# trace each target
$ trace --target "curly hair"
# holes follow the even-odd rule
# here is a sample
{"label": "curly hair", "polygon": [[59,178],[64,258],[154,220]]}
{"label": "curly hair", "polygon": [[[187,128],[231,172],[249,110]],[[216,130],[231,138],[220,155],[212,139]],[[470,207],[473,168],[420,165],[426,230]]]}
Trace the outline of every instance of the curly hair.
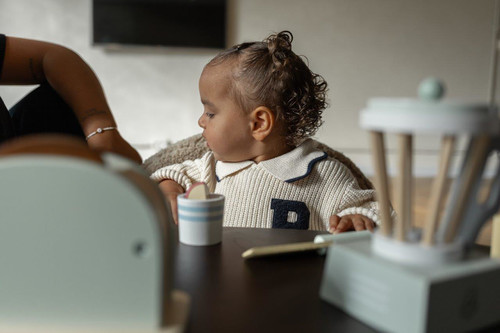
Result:
{"label": "curly hair", "polygon": [[215,66],[228,61],[234,61],[232,77],[235,83],[232,88],[231,93],[245,112],[261,105],[266,106],[274,112],[278,124],[282,124],[286,143],[293,146],[314,135],[322,123],[322,112],[327,106],[326,98],[327,84],[321,75],[313,73],[306,64],[301,56],[296,55],[292,50],[293,34],[287,30],[271,35],[261,42],[247,42],[236,45],[220,53],[209,62],[206,66]]}

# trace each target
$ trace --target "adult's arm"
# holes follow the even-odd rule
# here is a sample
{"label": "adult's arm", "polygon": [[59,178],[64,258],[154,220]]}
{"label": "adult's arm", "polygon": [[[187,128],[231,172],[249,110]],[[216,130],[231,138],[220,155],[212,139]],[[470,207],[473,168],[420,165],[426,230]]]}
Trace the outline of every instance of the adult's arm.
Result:
{"label": "adult's arm", "polygon": [[[12,37],[7,37],[4,61],[0,84],[11,84],[15,85],[49,83],[52,87],[71,108],[75,114],[86,136],[93,132],[98,128],[111,127],[116,127],[116,123],[106,100],[103,89],[97,77],[88,64],[75,52],[65,47],[48,42]],[[89,138],[88,143],[90,148],[100,151],[112,151],[140,163],[142,158],[133,147],[123,139],[117,130],[109,130]]]}

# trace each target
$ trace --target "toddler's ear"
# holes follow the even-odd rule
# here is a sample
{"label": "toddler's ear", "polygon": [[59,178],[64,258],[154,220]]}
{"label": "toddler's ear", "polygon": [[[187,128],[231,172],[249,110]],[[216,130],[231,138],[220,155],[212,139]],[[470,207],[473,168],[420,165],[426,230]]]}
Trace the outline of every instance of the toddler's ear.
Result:
{"label": "toddler's ear", "polygon": [[252,111],[251,116],[251,129],[253,137],[258,141],[263,141],[272,131],[275,125],[275,116],[273,112],[268,108],[264,106],[260,106]]}

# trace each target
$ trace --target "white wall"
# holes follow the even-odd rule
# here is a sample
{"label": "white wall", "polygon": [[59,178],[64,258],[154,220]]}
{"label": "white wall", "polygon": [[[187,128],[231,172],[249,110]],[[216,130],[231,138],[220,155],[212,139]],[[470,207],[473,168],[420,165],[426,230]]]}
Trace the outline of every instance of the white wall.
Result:
{"label": "white wall", "polygon": [[[422,79],[431,75],[441,77],[447,84],[447,98],[487,102],[494,2],[490,0],[307,0],[229,0],[229,44],[250,40],[261,40],[271,33],[286,29],[292,31],[295,37],[294,46],[296,53],[307,56],[312,70],[323,75],[330,85],[330,107],[325,113],[325,123],[316,138],[349,156],[366,172],[371,173],[371,162],[366,133],[358,127],[358,114],[369,98],[377,96],[398,97],[415,97],[418,84]],[[91,0],[0,0],[0,32],[14,36],[41,39],[63,44],[77,51],[94,69],[101,80],[123,136],[139,149],[144,158],[160,148],[166,140],[175,141],[200,132],[196,122],[201,110],[197,88],[197,81],[204,64],[216,54],[215,50],[173,48],[129,50],[110,52],[91,45]],[[416,173],[427,174],[434,171],[439,140],[435,137],[416,137]],[[0,94],[9,107],[26,92],[26,87],[0,87]],[[393,150],[394,143],[389,141],[389,148]]]}

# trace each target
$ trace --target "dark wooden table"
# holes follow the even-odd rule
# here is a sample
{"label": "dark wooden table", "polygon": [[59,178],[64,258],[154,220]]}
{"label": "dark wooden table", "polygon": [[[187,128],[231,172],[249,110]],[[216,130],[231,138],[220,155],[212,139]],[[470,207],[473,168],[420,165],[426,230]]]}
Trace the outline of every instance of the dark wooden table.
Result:
{"label": "dark wooden table", "polygon": [[177,248],[175,267],[175,288],[185,291],[191,296],[191,305],[186,332],[375,332],[372,328],[347,315],[341,310],[320,299],[319,292],[325,258],[313,252],[298,254],[256,258],[245,261],[240,255],[250,247],[296,242],[312,241],[318,232],[301,230],[269,229],[224,228],[222,244],[204,247],[197,247],[179,244]]}

